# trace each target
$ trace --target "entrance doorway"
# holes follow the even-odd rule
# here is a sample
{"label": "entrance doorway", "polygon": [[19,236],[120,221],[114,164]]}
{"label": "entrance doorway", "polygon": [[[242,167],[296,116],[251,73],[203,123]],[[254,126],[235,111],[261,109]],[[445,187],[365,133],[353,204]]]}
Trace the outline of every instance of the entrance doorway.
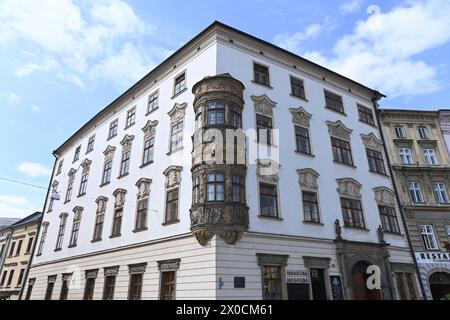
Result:
{"label": "entrance doorway", "polygon": [[310,271],[311,286],[312,292],[312,296],[313,300],[326,300],[327,298],[326,290],[324,273],[324,269],[315,268],[311,268]]}
{"label": "entrance doorway", "polygon": [[450,300],[450,273],[444,272],[435,272],[429,277],[429,281],[430,289],[432,294],[433,300]]}
{"label": "entrance doorway", "polygon": [[354,266],[352,270],[352,282],[353,300],[381,300],[382,298],[380,289],[369,289],[366,283],[369,276],[366,272],[368,268],[371,264],[366,261],[358,261]]}

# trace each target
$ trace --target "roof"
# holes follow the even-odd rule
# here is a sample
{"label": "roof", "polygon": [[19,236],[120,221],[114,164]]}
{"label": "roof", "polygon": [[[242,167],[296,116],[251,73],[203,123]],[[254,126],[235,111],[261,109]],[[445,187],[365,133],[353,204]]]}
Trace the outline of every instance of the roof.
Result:
{"label": "roof", "polygon": [[386,96],[381,93],[364,85],[309,60],[271,43],[239,30],[225,24],[216,20],[167,58],[129,88],[113,101],[100,111],[79,129],[54,151],[53,152],[54,156],[59,156],[59,153],[63,147],[71,141],[82,132],[94,121],[99,118],[109,110],[116,103],[132,92],[136,88],[143,84],[147,80],[158,72],[171,61],[173,60],[196,41],[216,28],[222,28],[232,32],[234,32],[284,53],[296,59],[299,59],[318,68],[323,71],[343,79],[372,92],[376,96],[379,98]]}
{"label": "roof", "polygon": [[34,212],[34,213],[22,219],[11,225],[11,227],[15,227],[29,223],[37,221],[42,217],[42,213],[40,212]]}
{"label": "roof", "polygon": [[8,218],[0,217],[0,228],[3,227],[5,227],[15,223],[21,219],[17,218]]}

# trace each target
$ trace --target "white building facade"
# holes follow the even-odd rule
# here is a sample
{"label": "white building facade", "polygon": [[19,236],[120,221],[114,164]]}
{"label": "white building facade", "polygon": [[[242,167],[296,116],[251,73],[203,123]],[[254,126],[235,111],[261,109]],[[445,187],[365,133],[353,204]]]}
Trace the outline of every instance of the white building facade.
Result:
{"label": "white building facade", "polygon": [[[375,113],[379,93],[333,72],[216,21],[152,71],[99,113],[57,149],[51,189],[60,195],[60,200],[47,200],[37,246],[28,277],[28,290],[30,299],[399,299],[401,290],[409,290],[411,300],[420,298],[414,265],[395,197]],[[195,137],[209,128],[220,131],[242,129],[246,134],[246,144],[235,148],[227,141],[225,149],[245,157],[244,163],[224,163],[205,161],[205,156],[216,158],[222,149],[217,140],[196,141]],[[381,288],[372,290],[366,288],[367,268],[375,264],[380,270]],[[254,152],[256,147],[270,147],[270,154]],[[411,286],[399,280],[406,275],[412,279]],[[267,174],[267,166],[277,169]]]}

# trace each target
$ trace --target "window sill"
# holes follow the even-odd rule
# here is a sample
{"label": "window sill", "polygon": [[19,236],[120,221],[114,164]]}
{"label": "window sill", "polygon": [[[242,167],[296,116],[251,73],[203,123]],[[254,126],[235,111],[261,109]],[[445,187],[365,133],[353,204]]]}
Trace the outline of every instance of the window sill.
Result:
{"label": "window sill", "polygon": [[102,238],[97,238],[99,239],[95,239],[91,240],[91,243],[93,243],[97,242],[102,241]]}
{"label": "window sill", "polygon": [[178,219],[174,219],[176,220],[173,220],[162,223],[163,226],[171,225],[172,224],[178,223],[181,221]]}
{"label": "window sill", "polygon": [[308,153],[303,152],[298,150],[295,150],[295,154],[296,153],[300,155],[311,157],[313,157],[314,159],[315,155],[314,154]]}
{"label": "window sill", "polygon": [[70,202],[70,200],[65,200],[63,204],[66,204]]}
{"label": "window sill", "polygon": [[384,234],[392,236],[398,236],[403,237],[404,235],[400,233],[392,232],[388,231],[384,231]]}
{"label": "window sill", "polygon": [[178,92],[174,94],[171,98],[172,99],[173,99],[178,96],[185,92],[186,90],[187,92],[187,87],[184,88]]}
{"label": "window sill", "polygon": [[79,198],[87,194],[85,193],[77,195],[77,198]]}
{"label": "window sill", "polygon": [[370,230],[371,229],[357,227],[347,226],[343,226],[343,228],[351,230],[356,230],[360,231],[369,232]]}
{"label": "window sill", "polygon": [[119,134],[115,134],[115,135],[108,137],[106,141],[108,141],[112,139],[118,135]]}
{"label": "window sill", "polygon": [[78,158],[79,159],[74,159],[72,163],[72,164],[78,161],[80,159]]}
{"label": "window sill", "polygon": [[111,235],[109,237],[110,239],[120,237],[121,236],[120,232],[119,234]]}
{"label": "window sill", "polygon": [[291,93],[290,96],[294,98],[302,100],[306,102],[309,102],[309,100],[303,97],[298,96]]}
{"label": "window sill", "polygon": [[92,152],[93,150],[94,149],[87,151],[86,151],[85,155],[86,155]]}
{"label": "window sill", "polygon": [[59,248],[57,248],[53,250],[55,251],[53,252],[61,251],[63,249]]}
{"label": "window sill", "polygon": [[159,106],[156,107],[148,111],[146,111],[148,112],[144,115],[147,116],[159,109]]}
{"label": "window sill", "polygon": [[17,254],[13,257],[19,257],[20,255],[21,254]]}
{"label": "window sill", "polygon": [[36,257],[43,255],[41,254],[43,253],[39,253],[35,255],[37,256]]}
{"label": "window sill", "polygon": [[123,174],[118,176],[117,179],[120,179],[129,175],[129,173],[125,173]]}
{"label": "window sill", "polygon": [[131,127],[135,125],[136,122],[133,123],[125,127],[124,130],[126,130]]}
{"label": "window sill", "polygon": [[345,166],[355,169],[358,168],[354,165],[348,164],[336,161],[337,160],[333,160],[334,163]]}
{"label": "window sill", "polygon": [[179,147],[166,153],[166,155],[171,155],[177,152],[182,150],[184,147],[182,146],[180,147]]}
{"label": "window sill", "polygon": [[381,173],[376,171],[370,170],[369,171],[369,172],[374,174],[389,178],[390,176],[385,173]]}
{"label": "window sill", "polygon": [[254,140],[255,143],[259,146],[259,145],[264,146],[267,148],[276,147],[276,148],[279,146],[273,143],[269,143],[271,144],[262,141]]}
{"label": "window sill", "polygon": [[110,182],[109,180],[108,182],[106,182],[102,184],[99,185],[99,187],[103,187],[111,183]]}
{"label": "window sill", "polygon": [[345,112],[338,111],[327,106],[324,107],[324,108],[331,111],[344,116],[347,116]]}
{"label": "window sill", "polygon": [[259,213],[258,217],[260,218],[272,220],[281,221],[284,219],[280,217],[276,217],[261,215]]}
{"label": "window sill", "polygon": [[143,228],[135,229],[131,232],[136,233],[148,230],[148,228],[146,227]]}
{"label": "window sill", "polygon": [[368,122],[366,122],[360,119],[357,120],[362,123],[363,123],[377,129],[379,128],[374,124],[372,124]]}
{"label": "window sill", "polygon": [[262,86],[269,89],[273,89],[273,87],[267,84],[263,83],[253,80],[251,80],[252,83]]}
{"label": "window sill", "polygon": [[319,222],[307,221],[303,221],[304,224],[319,226],[324,226],[324,223]]}
{"label": "window sill", "polygon": [[69,245],[68,248],[72,248],[78,246],[75,244],[71,244],[73,245]]}
{"label": "window sill", "polygon": [[140,166],[138,167],[141,169],[152,164],[154,161],[152,160],[148,162],[144,164],[143,164]]}
{"label": "window sill", "polygon": [[24,255],[30,255],[32,253],[30,252],[25,252]]}

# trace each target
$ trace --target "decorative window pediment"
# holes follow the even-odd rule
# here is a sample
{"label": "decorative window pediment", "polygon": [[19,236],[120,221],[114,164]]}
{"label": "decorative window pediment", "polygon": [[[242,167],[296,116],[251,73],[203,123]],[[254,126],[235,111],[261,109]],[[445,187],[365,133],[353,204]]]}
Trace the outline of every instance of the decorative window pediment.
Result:
{"label": "decorative window pediment", "polygon": [[379,138],[378,139],[374,133],[373,133],[366,134],[362,134],[360,135],[364,145],[368,148],[371,149],[381,152],[383,151],[383,142]]}
{"label": "decorative window pediment", "polygon": [[124,152],[130,150],[132,146],[132,141],[133,141],[135,136],[134,135],[130,135],[126,134],[120,143],[122,146],[122,151]]}
{"label": "decorative window pediment", "polygon": [[184,118],[187,105],[185,102],[181,104],[177,103],[175,103],[175,104],[171,110],[167,113],[170,117],[171,121],[170,120],[171,124],[173,124],[183,120]]}
{"label": "decorative window pediment", "polygon": [[156,120],[154,121],[148,120],[145,126],[141,129],[144,133],[144,139],[150,138],[156,134],[156,127],[158,123],[158,121]]}
{"label": "decorative window pediment", "polygon": [[137,198],[139,199],[144,198],[149,196],[150,192],[150,186],[152,182],[152,179],[146,178],[142,178],[137,181],[136,186],[138,187],[138,191]]}
{"label": "decorative window pediment", "polygon": [[301,186],[302,189],[313,190],[318,190],[318,186],[317,179],[319,177],[319,173],[318,173],[314,170],[310,168],[306,168],[302,169],[296,170],[299,175],[299,182]]}
{"label": "decorative window pediment", "polygon": [[51,186],[51,190],[54,192],[56,192],[57,188],[59,184],[60,183],[56,180],[54,180]]}
{"label": "decorative window pediment", "polygon": [[181,182],[181,172],[183,168],[184,167],[178,166],[170,166],[162,173],[166,176],[166,180],[165,184],[166,188],[170,188],[174,186],[179,185]]}
{"label": "decorative window pediment", "polygon": [[339,120],[335,122],[327,121],[326,122],[326,123],[328,127],[329,134],[334,137],[345,140],[349,141],[350,140],[350,136],[353,130],[348,128]]}
{"label": "decorative window pediment", "polygon": [[128,265],[129,269],[129,273],[132,274],[141,274],[145,273],[146,268],[147,264],[148,263],[140,263],[138,264],[132,264]]}
{"label": "decorative window pediment", "polygon": [[49,222],[48,221],[44,221],[43,223],[42,221],[42,226],[44,229],[44,230],[48,228],[49,224]]}
{"label": "decorative window pediment", "polygon": [[276,105],[277,103],[273,101],[265,94],[264,94],[260,96],[256,96],[252,95],[251,98],[254,102],[254,104],[255,112],[268,116],[272,117],[273,115],[273,109]]}
{"label": "decorative window pediment", "polygon": [[107,161],[112,160],[114,153],[116,149],[116,147],[109,145],[108,145],[106,149],[103,152],[103,153],[105,156],[105,161]]}
{"label": "decorative window pediment", "polygon": [[360,199],[361,195],[360,191],[362,186],[359,182],[352,178],[343,178],[341,179],[336,179],[338,186],[337,190],[340,195],[344,197],[347,197]]}
{"label": "decorative window pediment", "polygon": [[170,271],[179,269],[180,265],[180,259],[175,259],[171,260],[157,261],[158,265],[158,269],[164,271]]}
{"label": "decorative window pediment", "polygon": [[72,167],[68,173],[69,181],[69,182],[74,180],[76,172],[77,172],[77,170],[73,168]]}
{"label": "decorative window pediment", "polygon": [[395,196],[394,192],[390,189],[386,187],[382,186],[380,187],[373,188],[373,189],[375,196],[375,200],[378,204],[383,205],[394,207],[396,203]]}
{"label": "decorative window pediment", "polygon": [[86,158],[86,160],[85,158],[81,164],[82,170],[82,174],[85,174],[89,172],[91,163],[92,163],[92,161]]}
{"label": "decorative window pediment", "polygon": [[296,124],[305,127],[309,128],[310,126],[310,120],[312,116],[313,115],[309,113],[302,107],[298,107],[300,108],[290,108],[289,110],[292,115],[292,121]]}
{"label": "decorative window pediment", "polygon": [[103,196],[99,196],[95,201],[97,204],[97,213],[102,213],[106,211],[106,204],[108,200],[108,198]]}
{"label": "decorative window pediment", "polygon": [[118,188],[120,189],[116,189],[113,193],[114,198],[115,196],[115,201],[114,205],[117,209],[117,207],[122,207],[124,204],[125,200],[125,196],[127,192],[125,189],[124,189]]}
{"label": "decorative window pediment", "polygon": [[69,214],[64,212],[60,214],[59,217],[62,221],[64,219],[67,218],[68,215]]}
{"label": "decorative window pediment", "polygon": [[73,208],[74,216],[74,220],[80,220],[82,215],[82,210],[83,212],[84,208],[80,206],[77,206]]}
{"label": "decorative window pediment", "polygon": [[281,167],[279,163],[274,160],[270,159],[258,159],[257,162],[256,173],[258,177],[261,181],[271,182],[274,183],[278,182],[279,178],[278,172]]}

